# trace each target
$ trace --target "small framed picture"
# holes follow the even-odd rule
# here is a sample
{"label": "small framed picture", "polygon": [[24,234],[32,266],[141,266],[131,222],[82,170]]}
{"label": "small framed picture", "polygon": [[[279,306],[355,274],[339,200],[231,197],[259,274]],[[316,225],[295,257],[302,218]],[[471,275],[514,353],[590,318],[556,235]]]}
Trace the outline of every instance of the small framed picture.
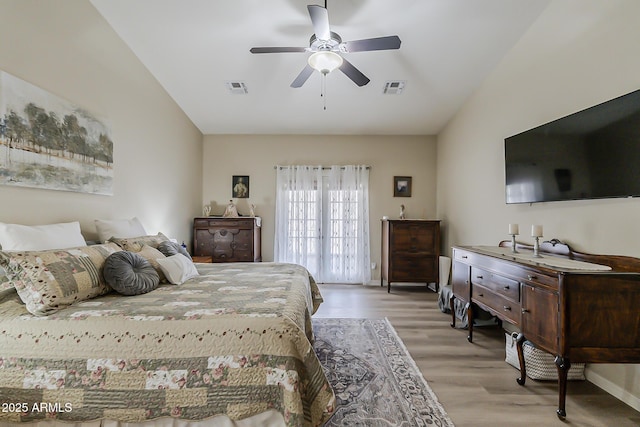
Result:
{"label": "small framed picture", "polygon": [[234,175],[232,181],[232,198],[249,198],[249,176],[240,176]]}
{"label": "small framed picture", "polygon": [[394,176],[394,197],[411,197],[412,177],[404,176]]}

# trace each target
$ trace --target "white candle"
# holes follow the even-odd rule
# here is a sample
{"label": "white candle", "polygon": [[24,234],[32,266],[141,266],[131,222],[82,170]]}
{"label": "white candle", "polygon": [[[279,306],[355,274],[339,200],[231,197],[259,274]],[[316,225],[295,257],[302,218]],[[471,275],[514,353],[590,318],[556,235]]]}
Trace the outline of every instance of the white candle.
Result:
{"label": "white candle", "polygon": [[543,235],[543,229],[542,225],[532,225],[531,232],[531,236],[534,237],[542,237]]}
{"label": "white candle", "polygon": [[519,225],[517,224],[509,224],[509,235],[518,235],[519,233]]}

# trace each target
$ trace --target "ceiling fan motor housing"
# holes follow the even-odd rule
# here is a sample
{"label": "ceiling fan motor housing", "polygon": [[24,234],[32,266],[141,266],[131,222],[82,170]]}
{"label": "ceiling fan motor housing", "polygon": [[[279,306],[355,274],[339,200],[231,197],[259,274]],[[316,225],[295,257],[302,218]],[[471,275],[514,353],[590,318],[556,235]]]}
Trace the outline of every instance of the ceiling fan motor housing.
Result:
{"label": "ceiling fan motor housing", "polygon": [[309,43],[311,51],[319,51],[324,50],[339,51],[342,40],[338,34],[334,32],[330,32],[331,36],[330,40],[321,40],[317,38],[315,34],[312,35]]}

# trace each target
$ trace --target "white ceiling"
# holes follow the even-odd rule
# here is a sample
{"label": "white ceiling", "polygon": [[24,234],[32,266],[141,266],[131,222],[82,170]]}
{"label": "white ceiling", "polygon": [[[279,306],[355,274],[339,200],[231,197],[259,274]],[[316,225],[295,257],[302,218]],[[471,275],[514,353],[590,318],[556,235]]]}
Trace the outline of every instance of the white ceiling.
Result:
{"label": "white ceiling", "polygon": [[[306,6],[325,2],[296,0],[90,0],[96,8],[199,129],[205,134],[346,134],[429,135],[438,133],[526,31],[550,0],[330,0],[327,5],[331,27],[345,41],[398,34],[402,42],[399,50],[345,53],[344,57],[372,80],[367,86],[359,87],[338,70],[328,75],[326,83],[326,111],[321,96],[321,75],[315,72],[301,89],[290,88],[290,84],[306,64],[307,53],[250,54],[249,49],[255,46],[307,46],[313,31]],[[383,95],[383,85],[390,80],[406,80],[406,87],[400,95]],[[247,95],[231,95],[225,84],[231,81],[243,81],[249,90]]]}

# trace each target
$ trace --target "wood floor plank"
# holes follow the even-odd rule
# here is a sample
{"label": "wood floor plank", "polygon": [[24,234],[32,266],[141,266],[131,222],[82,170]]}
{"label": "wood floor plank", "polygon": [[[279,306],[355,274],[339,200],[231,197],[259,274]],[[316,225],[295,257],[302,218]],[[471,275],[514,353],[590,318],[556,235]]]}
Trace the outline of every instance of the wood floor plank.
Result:
{"label": "wood floor plank", "polygon": [[442,313],[437,306],[437,294],[420,285],[394,285],[389,295],[385,287],[352,285],[320,284],[320,289],[325,301],[314,317],[343,318],[388,318],[396,330],[427,381],[457,427],[533,426],[640,427],[640,413],[587,381],[571,381],[568,386],[566,422],[560,421],[555,414],[558,396],[556,383],[528,380],[523,388],[515,382],[520,372],[505,362],[505,333],[497,327],[474,328],[474,343],[467,343],[467,330],[450,328],[450,315]]}

